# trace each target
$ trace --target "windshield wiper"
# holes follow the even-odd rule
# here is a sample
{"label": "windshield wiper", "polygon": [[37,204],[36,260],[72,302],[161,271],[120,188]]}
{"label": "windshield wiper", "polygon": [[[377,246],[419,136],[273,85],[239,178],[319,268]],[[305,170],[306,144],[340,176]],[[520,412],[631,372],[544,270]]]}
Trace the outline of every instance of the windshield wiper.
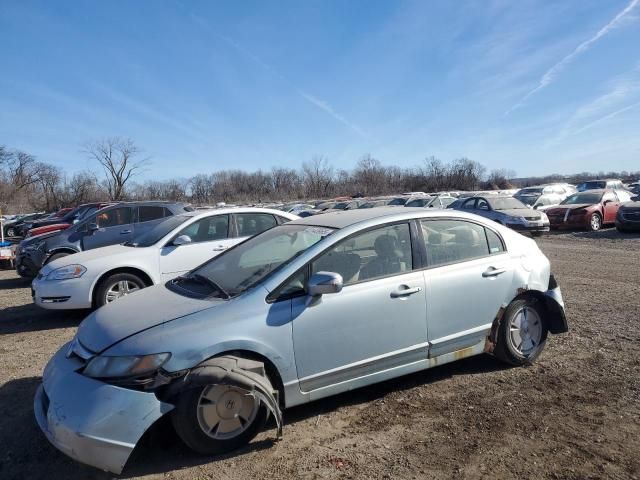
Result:
{"label": "windshield wiper", "polygon": [[187,277],[181,277],[184,278],[197,280],[200,283],[208,285],[222,294],[224,299],[229,299],[230,295],[219,285],[214,281],[203,275],[195,273]]}

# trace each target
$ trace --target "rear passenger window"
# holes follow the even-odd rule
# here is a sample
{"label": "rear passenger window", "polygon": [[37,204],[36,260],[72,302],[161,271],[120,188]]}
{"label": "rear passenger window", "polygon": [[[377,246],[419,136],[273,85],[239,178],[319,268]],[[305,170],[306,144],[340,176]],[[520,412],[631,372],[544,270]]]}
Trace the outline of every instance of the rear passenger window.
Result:
{"label": "rear passenger window", "polygon": [[312,263],[312,273],[323,271],[338,273],[343,277],[344,286],[361,281],[399,274],[411,271],[413,267],[410,235],[408,223],[378,228],[344,240],[324,253]]}
{"label": "rear passenger window", "polygon": [[499,253],[504,251],[504,247],[502,241],[498,235],[493,231],[489,229],[485,229],[487,237],[489,248],[489,253],[492,254]]}
{"label": "rear passenger window", "polygon": [[110,210],[100,213],[96,217],[96,223],[99,228],[105,228],[129,224],[131,223],[131,208],[127,207],[123,207]]}
{"label": "rear passenger window", "polygon": [[423,220],[421,224],[426,248],[428,266],[435,266],[466,261],[504,251],[503,244],[496,233],[477,224],[471,222],[455,220],[437,220],[429,221]]}
{"label": "rear passenger window", "polygon": [[140,223],[154,220],[168,216],[167,214],[168,210],[164,207],[158,206],[139,206],[138,209],[138,222]]}
{"label": "rear passenger window", "polygon": [[244,214],[235,214],[238,233],[238,237],[242,237],[253,236],[271,228],[276,225],[276,221],[273,215],[258,213],[248,213]]}

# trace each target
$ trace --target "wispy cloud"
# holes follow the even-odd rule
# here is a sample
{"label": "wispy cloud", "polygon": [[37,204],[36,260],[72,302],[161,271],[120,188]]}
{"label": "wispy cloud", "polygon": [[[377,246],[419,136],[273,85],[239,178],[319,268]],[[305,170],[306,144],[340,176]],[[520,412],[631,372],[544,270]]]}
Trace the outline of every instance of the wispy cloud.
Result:
{"label": "wispy cloud", "polygon": [[609,119],[627,111],[636,106],[636,102],[640,99],[640,64],[633,69],[624,74],[615,77],[607,83],[607,88],[604,93],[578,107],[547,146],[556,144],[568,137],[579,134]]}
{"label": "wispy cloud", "polygon": [[640,101],[632,104],[625,107],[619,109],[606,115],[591,122],[585,125],[579,129],[575,131],[575,134],[583,133],[583,132],[592,128],[613,118],[630,110],[640,107]]}
{"label": "wispy cloud", "polygon": [[592,37],[578,45],[571,53],[567,55],[545,72],[539,81],[537,86],[525,94],[519,101],[504,113],[505,117],[515,110],[523,106],[528,99],[535,94],[545,88],[553,82],[564,68],[577,57],[588,50],[591,46],[611,31],[618,27],[624,19],[640,2],[640,0],[631,0],[630,3]]}
{"label": "wispy cloud", "polygon": [[[369,135],[360,127],[336,111],[334,107],[327,102],[303,90],[292,82],[271,65],[267,63],[231,38],[214,31],[216,36],[255,63],[285,83],[299,96],[315,107],[321,110],[362,137],[369,137]],[[200,25],[212,31],[207,22],[197,15],[191,14],[191,18]]]}

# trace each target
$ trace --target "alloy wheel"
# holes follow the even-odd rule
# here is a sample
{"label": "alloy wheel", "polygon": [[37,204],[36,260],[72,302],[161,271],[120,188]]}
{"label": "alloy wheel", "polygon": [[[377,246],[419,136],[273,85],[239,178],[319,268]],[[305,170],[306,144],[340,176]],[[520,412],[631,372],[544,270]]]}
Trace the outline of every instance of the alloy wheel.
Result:
{"label": "alloy wheel", "polygon": [[109,288],[106,293],[105,300],[107,304],[117,299],[127,295],[135,291],[140,290],[140,286],[131,281],[127,280],[120,280]]}

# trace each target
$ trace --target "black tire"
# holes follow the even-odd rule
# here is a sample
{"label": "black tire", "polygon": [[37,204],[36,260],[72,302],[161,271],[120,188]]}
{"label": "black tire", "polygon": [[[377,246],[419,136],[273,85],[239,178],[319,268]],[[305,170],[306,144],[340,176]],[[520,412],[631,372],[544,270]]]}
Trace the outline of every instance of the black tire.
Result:
{"label": "black tire", "polygon": [[117,273],[107,277],[101,281],[96,290],[94,304],[96,308],[101,307],[108,303],[107,298],[107,292],[121,281],[125,281],[135,285],[138,289],[142,289],[147,286],[143,280],[137,275],[130,273]]}
{"label": "black tire", "polygon": [[602,218],[600,214],[598,213],[593,213],[591,217],[588,225],[587,228],[589,231],[599,231],[602,227]]}
{"label": "black tire", "polygon": [[[258,400],[257,410],[250,423],[244,430],[234,437],[225,439],[216,439],[205,432],[198,418],[198,412],[201,396],[211,386],[207,385],[188,389],[180,393],[171,416],[172,423],[177,434],[188,447],[198,453],[206,455],[221,454],[235,450],[249,443],[263,428],[268,417],[267,407]],[[227,387],[225,384],[220,386]]]}
{"label": "black tire", "polygon": [[[495,356],[506,363],[516,366],[527,365],[533,363],[543,350],[546,343],[548,331],[545,319],[545,309],[537,299],[530,297],[514,300],[507,308],[503,316],[499,326],[496,345],[493,352]],[[526,311],[535,313],[540,324],[541,333],[535,344],[535,348],[529,352],[524,352],[518,349],[514,342],[511,332],[512,323],[517,323],[517,317],[523,309],[529,309]]]}
{"label": "black tire", "polygon": [[66,256],[70,255],[70,253],[64,252],[59,252],[61,253],[57,253],[51,256],[46,260],[45,264],[47,264],[51,262],[60,258],[66,257]]}

